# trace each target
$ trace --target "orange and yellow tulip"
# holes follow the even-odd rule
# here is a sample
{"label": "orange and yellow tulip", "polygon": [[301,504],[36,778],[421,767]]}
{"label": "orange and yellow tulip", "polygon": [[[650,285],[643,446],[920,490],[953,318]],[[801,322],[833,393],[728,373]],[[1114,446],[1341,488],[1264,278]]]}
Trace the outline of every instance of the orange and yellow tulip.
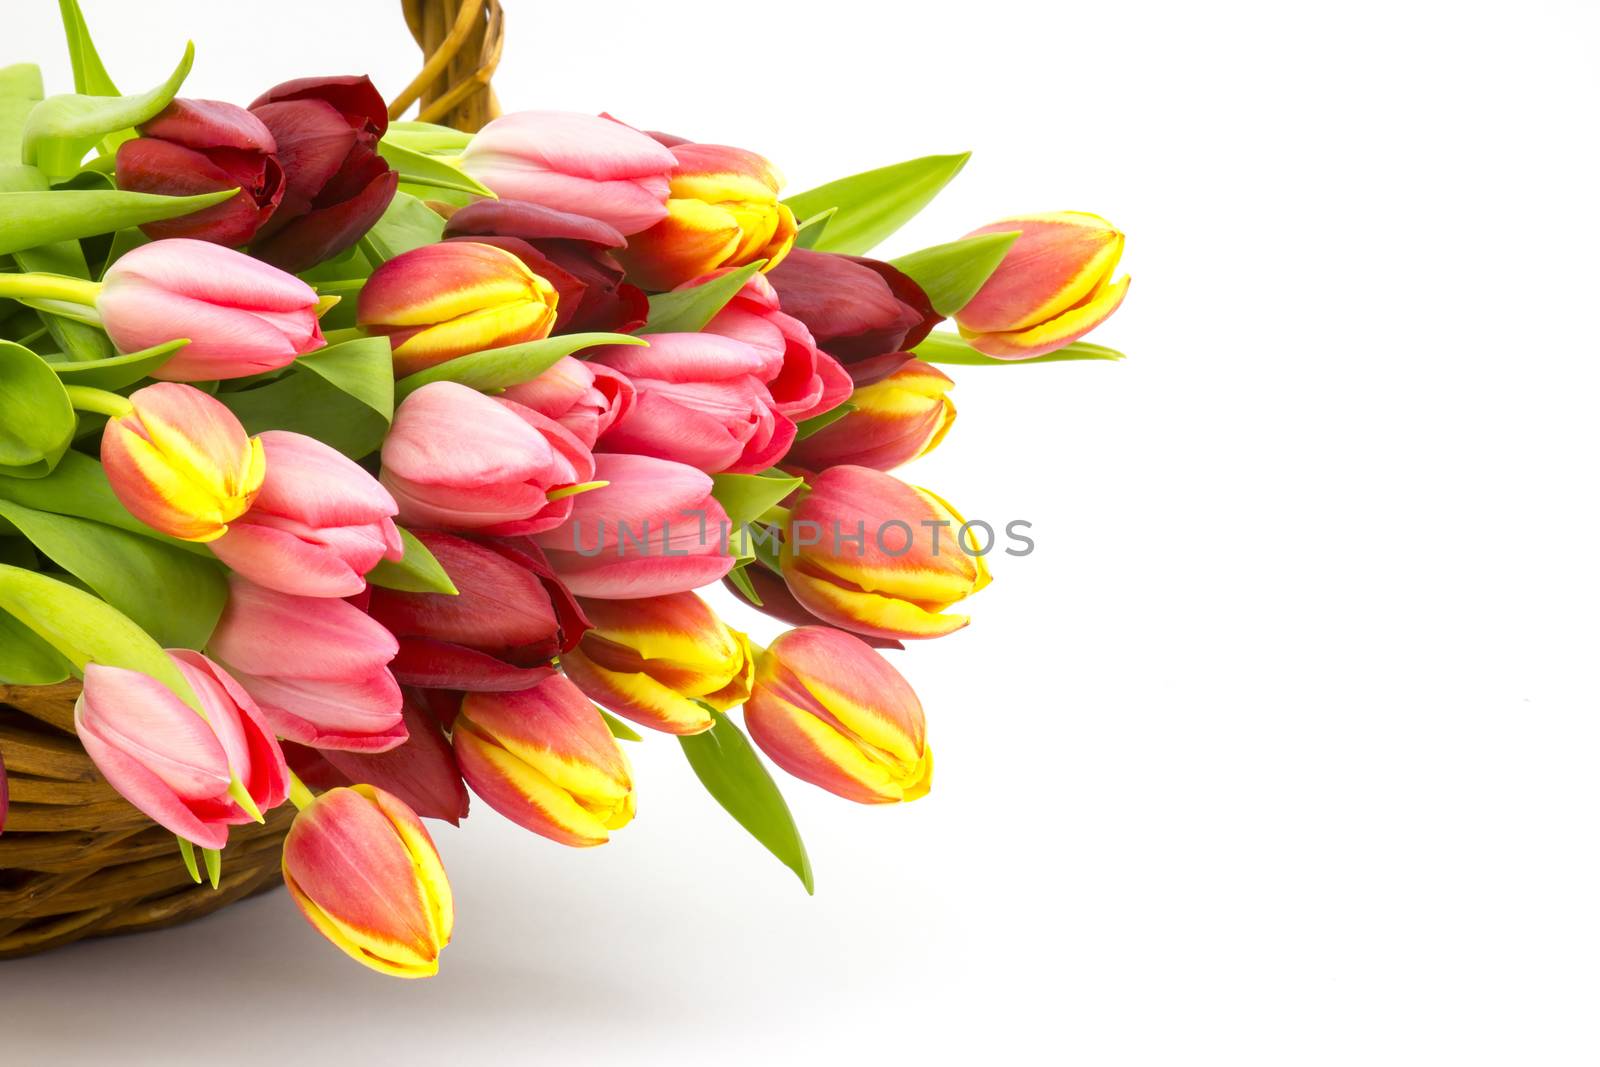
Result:
{"label": "orange and yellow tulip", "polygon": [[784,465],[809,470],[821,470],[844,463],[888,471],[930,452],[942,441],[956,418],[956,409],[948,394],[955,383],[939,369],[915,359],[879,381],[857,387],[848,400],[855,410],[795,444],[784,459]]}

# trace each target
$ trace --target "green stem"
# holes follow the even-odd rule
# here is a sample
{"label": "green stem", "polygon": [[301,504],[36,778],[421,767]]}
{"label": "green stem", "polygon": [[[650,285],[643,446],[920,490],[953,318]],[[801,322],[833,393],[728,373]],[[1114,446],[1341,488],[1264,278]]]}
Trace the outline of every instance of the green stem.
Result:
{"label": "green stem", "polygon": [[128,399],[113,392],[88,386],[66,385],[65,388],[70,402],[75,410],[99,413],[113,418],[129,414],[133,411],[133,405]]}
{"label": "green stem", "polygon": [[66,276],[44,273],[0,273],[0,298],[56,300],[93,307],[102,288],[101,283]]}
{"label": "green stem", "polygon": [[290,787],[289,800],[299,810],[303,810],[315,800],[315,796],[298,776],[290,770],[289,775],[289,783]]}

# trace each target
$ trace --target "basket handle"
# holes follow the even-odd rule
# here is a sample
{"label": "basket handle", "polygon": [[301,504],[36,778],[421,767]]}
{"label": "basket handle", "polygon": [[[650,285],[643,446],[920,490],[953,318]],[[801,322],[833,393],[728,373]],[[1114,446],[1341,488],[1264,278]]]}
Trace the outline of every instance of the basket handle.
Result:
{"label": "basket handle", "polygon": [[420,98],[419,121],[438,123],[473,133],[501,112],[490,82],[502,55],[505,33],[503,12],[499,0],[400,0],[407,25],[426,58],[422,69],[389,105],[389,118],[395,121]]}

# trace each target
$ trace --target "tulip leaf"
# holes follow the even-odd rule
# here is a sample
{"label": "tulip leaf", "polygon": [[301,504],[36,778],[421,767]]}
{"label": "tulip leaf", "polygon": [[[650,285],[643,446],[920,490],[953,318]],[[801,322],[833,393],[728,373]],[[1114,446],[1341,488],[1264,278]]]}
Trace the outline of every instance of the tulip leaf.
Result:
{"label": "tulip leaf", "polygon": [[806,249],[813,249],[825,230],[830,219],[836,214],[838,209],[832,207],[808,218],[798,227],[794,243],[795,247]]}
{"label": "tulip leaf", "polygon": [[67,451],[50,476],[40,478],[8,477],[0,470],[0,500],[9,500],[30,508],[55,514],[77,516],[156,540],[202,556],[210,556],[203,546],[169,537],[147,526],[130,514],[116,497],[99,462],[77,451]]}
{"label": "tulip leaf", "polygon": [[107,73],[91,37],[85,20],[77,0],[58,0],[73,70],[75,91],[81,94],[104,96],[119,96],[120,92]]}
{"label": "tulip leaf", "polygon": [[39,478],[52,471],[70,445],[77,421],[66,391],[48,363],[26,347],[9,341],[0,341],[0,470],[14,477]]}
{"label": "tulip leaf", "polygon": [[781,862],[795,872],[808,893],[814,895],[814,880],[808,855],[788,807],[774,781],[741,730],[727,716],[714,712],[715,725],[710,731],[678,738],[694,773],[716,801]]}
{"label": "tulip leaf", "polygon": [[42,76],[38,65],[29,63],[18,63],[0,69],[0,165],[20,164],[21,157],[22,131],[28,115],[44,96]]}
{"label": "tulip leaf", "polygon": [[726,576],[727,580],[734,585],[740,594],[753,605],[757,607],[762,607],[763,603],[750,580],[746,572],[751,560],[747,558],[731,569]]}
{"label": "tulip leaf", "polygon": [[446,361],[408,376],[395,383],[396,398],[402,401],[422,386],[439,381],[452,381],[486,392],[495,392],[533,379],[564,357],[591,347],[616,344],[641,345],[648,343],[639,337],[608,333],[580,333],[546,338],[477,352]]}
{"label": "tulip leaf", "polygon": [[236,194],[237,190],[224,190],[181,197],[107,189],[85,190],[59,189],[44,191],[0,192],[0,256],[54,242],[95,235],[189,214],[221,202]]}
{"label": "tulip leaf", "polygon": [[826,229],[812,245],[815,250],[860,255],[868,252],[922,210],[965,165],[971,153],[923,157],[845,177],[784,200],[797,217],[809,220],[833,207],[838,213],[828,220]]}
{"label": "tulip leaf", "polygon": [[369,583],[385,588],[409,592],[457,595],[459,591],[442,565],[425,545],[407,530],[399,528],[404,548],[403,558],[399,562],[382,560],[366,576]]}
{"label": "tulip leaf", "polygon": [[164,647],[204,648],[228,598],[222,565],[172,546],[87,519],[52,514],[0,499],[0,515],[17,527],[40,552],[87,584],[96,593],[135,622]]}
{"label": "tulip leaf", "polygon": [[360,238],[359,247],[373,267],[419,247],[436,243],[442,239],[445,220],[416,197],[397,191],[383,214],[368,232]]}
{"label": "tulip leaf", "polygon": [[465,192],[481,197],[493,198],[495,194],[488,188],[449,162],[395,142],[386,137],[378,143],[378,152],[405,181],[413,185]]}
{"label": "tulip leaf", "polygon": [[1074,342],[1054,351],[1024,359],[998,359],[979,352],[958,335],[936,330],[911,351],[920,359],[935,364],[977,366],[1005,366],[1087,360],[1101,360],[1116,361],[1126,356],[1118,350],[1082,341]]}
{"label": "tulip leaf", "polygon": [[419,121],[399,121],[389,123],[381,143],[398,145],[419,153],[457,155],[465,149],[472,139],[471,134],[448,127]]}
{"label": "tulip leaf", "polygon": [[26,686],[54,684],[71,677],[71,663],[41,638],[8,613],[0,611],[0,685],[22,685]]}
{"label": "tulip leaf", "polygon": [[290,430],[311,436],[357,460],[379,448],[393,413],[392,358],[388,339],[364,337],[328,347],[299,358],[288,373],[257,387],[220,393],[218,397],[253,435],[267,429]]}
{"label": "tulip leaf", "polygon": [[22,162],[39,166],[50,178],[59,178],[74,174],[88,149],[104,136],[138,126],[156,117],[173,99],[192,66],[194,51],[192,42],[187,44],[182,59],[165,82],[146,92],[129,96],[66,94],[49,97],[34,107],[28,116],[23,129]]}
{"label": "tulip leaf", "polygon": [[796,441],[804,440],[856,410],[856,406],[848,403],[843,403],[824,413],[797,423]]}
{"label": "tulip leaf", "polygon": [[635,731],[623,721],[602,709],[597,708],[612,735],[618,739],[642,743],[643,737]]}
{"label": "tulip leaf", "polygon": [[765,262],[759,261],[720,275],[697,286],[654,295],[649,298],[650,309],[647,323],[638,331],[642,334],[680,332],[699,332],[731,300]]}
{"label": "tulip leaf", "polygon": [[156,679],[198,711],[200,706],[190,686],[158,643],[127,616],[99,598],[70,583],[34,571],[0,564],[0,610],[9,614],[68,660],[78,675],[89,662],[139,671]]}
{"label": "tulip leaf", "polygon": [[713,484],[712,494],[726,512],[732,527],[737,528],[755,521],[805,483],[803,479],[780,474],[776,476],[735,474],[717,474],[712,476]]}
{"label": "tulip leaf", "polygon": [[922,287],[936,312],[944,316],[952,316],[969,302],[993,273],[1021,232],[1009,231],[974,236],[920,250],[890,261],[892,265],[908,275]]}
{"label": "tulip leaf", "polygon": [[66,363],[52,363],[51,367],[64,383],[115,391],[122,389],[144,379],[173,357],[178,350],[189,343],[187,339],[177,339],[138,352],[85,361]]}

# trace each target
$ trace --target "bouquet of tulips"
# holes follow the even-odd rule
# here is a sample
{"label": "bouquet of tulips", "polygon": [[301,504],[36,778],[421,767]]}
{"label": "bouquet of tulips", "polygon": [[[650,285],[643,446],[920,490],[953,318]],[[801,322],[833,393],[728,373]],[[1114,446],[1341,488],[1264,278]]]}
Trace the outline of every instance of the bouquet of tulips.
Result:
{"label": "bouquet of tulips", "polygon": [[[247,106],[179,96],[193,47],[162,86],[123,96],[102,65],[75,1],[62,2],[77,91],[45,97],[35,65],[0,68],[0,684],[29,686],[82,678],[75,732],[105,779],[177,840],[175,860],[216,882],[231,828],[286,802],[300,809],[283,845],[283,873],[295,903],[326,938],[367,967],[406,977],[432,974],[453,926],[450,890],[423,818],[459,822],[472,794],[504,817],[563,846],[600,846],[635,815],[635,784],[622,743],[670,733],[714,798],[811,889],[802,840],[758,751],[789,775],[858,803],[908,802],[928,792],[932,765],[921,702],[882,650],[949,634],[969,621],[950,609],[985,585],[996,531],[888,472],[942,443],[955,418],[945,366],[1120,358],[1079,338],[1118,308],[1129,283],[1115,276],[1124,236],[1097,216],[1068,212],[1013,217],[890,262],[867,257],[963,167],[965,155],[925,156],[783,197],[777,168],[753,151],[642,131],[610,116],[534,111],[499,116],[476,134],[392,118],[367,77],[306,77],[269,88]],[[696,590],[716,584],[787,627],[763,648],[722,620]]]}

